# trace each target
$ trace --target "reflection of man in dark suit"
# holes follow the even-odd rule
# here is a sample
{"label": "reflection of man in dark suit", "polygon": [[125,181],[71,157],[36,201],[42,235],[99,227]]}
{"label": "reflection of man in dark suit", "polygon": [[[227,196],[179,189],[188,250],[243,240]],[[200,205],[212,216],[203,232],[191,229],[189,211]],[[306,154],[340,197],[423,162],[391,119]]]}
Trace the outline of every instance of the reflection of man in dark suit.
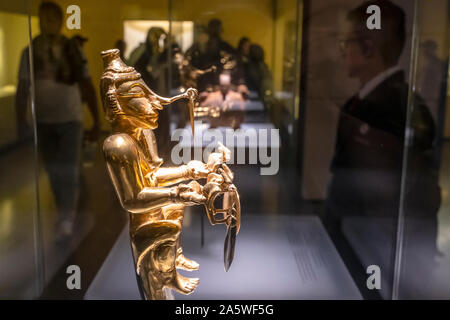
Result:
{"label": "reflection of man in dark suit", "polygon": [[[416,96],[410,101],[413,105],[411,122],[407,124],[408,86],[403,72],[397,64],[405,43],[405,16],[403,10],[389,1],[378,0],[366,2],[347,14],[348,27],[344,37],[339,44],[350,77],[357,78],[361,85],[360,89],[341,109],[338,127],[335,151],[331,166],[333,176],[329,188],[325,220],[332,230],[339,230],[343,216],[382,217],[391,224],[390,242],[395,245],[395,232],[399,211],[405,138],[405,131],[410,145],[407,157],[408,169],[404,176],[419,178],[406,180],[405,200],[415,198],[417,204],[405,203],[406,214],[426,216],[435,225],[437,209],[439,208],[439,190],[426,154],[432,147],[434,136],[434,125],[433,120],[422,99]],[[367,17],[366,8],[374,3],[380,7],[382,16],[382,30],[369,30],[366,26]],[[436,232],[433,228],[426,232],[431,244],[435,242]]]}

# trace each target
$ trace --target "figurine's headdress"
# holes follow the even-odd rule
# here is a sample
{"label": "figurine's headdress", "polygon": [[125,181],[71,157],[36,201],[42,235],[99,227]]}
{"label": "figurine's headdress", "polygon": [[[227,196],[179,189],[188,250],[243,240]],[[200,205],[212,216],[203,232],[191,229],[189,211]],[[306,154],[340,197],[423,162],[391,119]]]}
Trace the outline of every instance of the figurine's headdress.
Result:
{"label": "figurine's headdress", "polygon": [[100,87],[103,107],[107,118],[109,121],[113,121],[118,115],[125,114],[117,98],[117,85],[123,82],[137,80],[141,79],[141,75],[132,67],[127,66],[120,58],[120,50],[116,49],[111,49],[101,52],[104,70],[101,78]]}

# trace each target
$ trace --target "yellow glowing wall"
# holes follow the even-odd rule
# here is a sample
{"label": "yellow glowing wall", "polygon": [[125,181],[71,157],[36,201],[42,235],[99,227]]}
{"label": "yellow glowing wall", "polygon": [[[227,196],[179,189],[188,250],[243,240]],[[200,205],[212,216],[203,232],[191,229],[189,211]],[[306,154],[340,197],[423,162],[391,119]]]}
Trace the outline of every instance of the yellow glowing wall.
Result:
{"label": "yellow glowing wall", "polygon": [[[0,148],[13,143],[16,141],[16,124],[15,97],[20,59],[22,51],[28,44],[28,18],[26,13],[17,13],[21,10],[16,10],[12,12],[2,7],[0,10]],[[31,21],[35,27],[38,23],[37,18],[34,17]]]}
{"label": "yellow glowing wall", "polygon": [[[17,72],[19,65],[21,52],[28,44],[28,19],[25,14],[21,14],[5,12],[0,12],[0,87],[7,85],[17,85]],[[37,26],[37,19],[35,16],[32,20],[32,25]]]}
{"label": "yellow glowing wall", "polygon": [[[282,91],[283,73],[283,65],[284,61],[283,58],[285,55],[285,48],[284,44],[286,27],[289,21],[295,21],[297,17],[297,0],[287,0],[283,1],[276,1],[274,30],[275,34],[274,39],[274,49],[273,47],[274,56],[272,70],[274,78],[274,87],[275,91]],[[300,41],[301,37],[297,40]]]}

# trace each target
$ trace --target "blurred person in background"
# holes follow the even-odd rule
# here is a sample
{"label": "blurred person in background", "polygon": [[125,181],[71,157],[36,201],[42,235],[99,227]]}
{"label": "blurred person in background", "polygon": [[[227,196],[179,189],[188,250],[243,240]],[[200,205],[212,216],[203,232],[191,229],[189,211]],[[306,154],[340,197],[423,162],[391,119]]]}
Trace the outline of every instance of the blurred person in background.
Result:
{"label": "blurred person in background", "polygon": [[[236,57],[237,63],[237,67],[239,71],[242,78],[242,84],[246,85],[248,92],[248,80],[246,75],[248,74],[249,60],[250,49],[251,43],[249,38],[247,37],[243,37],[239,40],[238,44]],[[249,92],[245,93],[249,95]]]}
{"label": "blurred person in background", "polygon": [[168,35],[161,27],[153,27],[148,30],[145,42],[143,42],[136,48],[132,52],[128,60],[128,64],[134,67],[142,76],[144,80],[153,90],[159,94],[166,94],[168,89],[167,86],[166,67],[168,50]]}
{"label": "blurred person in background", "polygon": [[[193,66],[202,70],[205,63],[202,59],[206,55],[207,45],[209,40],[208,29],[203,25],[195,25],[194,34],[194,42],[192,46],[186,51],[185,56],[190,62]],[[209,66],[204,68],[211,67]]]}
{"label": "blurred person in background", "polygon": [[[406,123],[409,86],[405,81],[405,76],[398,63],[406,41],[405,14],[400,7],[387,0],[365,2],[347,14],[347,29],[343,38],[340,42],[341,53],[348,72],[348,77],[359,79],[360,89],[342,107],[340,111],[334,155],[331,165],[332,178],[329,186],[326,208],[325,224],[332,234],[339,234],[344,218],[359,216],[378,223],[371,225],[379,231],[391,230],[389,234],[372,236],[373,241],[377,241],[376,246],[385,248],[384,254],[389,255],[388,250],[395,241],[396,227],[399,215],[403,161],[403,157],[407,155],[408,167],[405,194],[405,217],[421,219],[420,227],[415,233],[416,239],[408,239],[408,244],[421,249],[423,261],[431,261],[436,253],[437,214],[440,204],[440,192],[436,171],[433,167],[430,156],[435,135],[435,126],[431,115],[422,98],[416,95],[411,99],[414,106],[410,124]],[[367,16],[366,10],[369,5],[378,5],[382,13],[382,29],[369,30],[366,26]],[[388,262],[385,276],[392,277],[393,271],[393,256],[385,257]],[[408,134],[408,154],[404,155],[405,134]],[[386,240],[383,247],[381,239]]]}
{"label": "blurred person in background", "polygon": [[263,101],[266,109],[267,109],[273,93],[273,82],[272,75],[264,59],[264,52],[263,48],[259,45],[255,44],[250,44],[249,50],[248,61],[245,76],[245,81],[250,91],[253,91],[257,93],[259,99]]}
{"label": "blurred person in background", "polygon": [[[245,82],[242,66],[239,62],[237,52],[232,46],[222,39],[223,28],[222,23],[218,18],[210,20],[206,29],[202,26],[197,26],[195,41],[194,45],[186,51],[186,57],[192,66],[200,70],[211,70],[213,67],[215,72],[204,73],[198,77],[198,89],[200,93],[200,107],[204,110],[210,109],[213,113],[220,109],[222,119],[227,119],[220,124],[231,126],[235,128],[239,127],[242,121],[245,108],[245,101],[248,96],[248,89]],[[210,119],[211,124],[216,123],[217,117]],[[225,114],[232,115],[230,118],[225,117]],[[235,117],[240,120],[234,121]]]}
{"label": "blurred person in background", "polygon": [[206,29],[206,35],[202,29],[199,29],[199,39],[186,53],[187,58],[191,61],[192,65],[197,68],[202,70],[207,69],[213,66],[217,67],[217,72],[213,74],[211,73],[205,75],[199,78],[199,91],[212,90],[220,84],[220,75],[224,69],[225,60],[235,59],[236,50],[231,45],[222,39],[223,28],[221,20],[217,19],[210,20]]}
{"label": "blurred person in background", "polygon": [[[151,27],[147,34],[146,40],[133,50],[127,62],[129,65],[134,67],[141,75],[145,83],[156,93],[160,95],[170,95],[168,68],[169,58],[169,44],[174,48],[178,47],[170,43],[167,33],[161,27]],[[158,149],[162,156],[167,156],[169,151],[167,141],[170,140],[170,109],[164,109],[159,112],[158,128],[154,130],[158,146]],[[175,67],[172,71],[176,71]],[[177,78],[175,75],[173,78]]]}
{"label": "blurred person in background", "polygon": [[[39,7],[39,16],[40,34],[32,40],[32,57],[34,73],[36,117],[38,140],[38,148],[49,177],[58,212],[58,218],[56,223],[57,239],[62,239],[72,234],[75,220],[78,201],[80,174],[80,164],[83,136],[83,110],[82,101],[86,101],[94,122],[93,127],[88,133],[88,137],[93,140],[97,139],[100,127],[95,90],[93,86],[86,59],[82,49],[82,44],[85,39],[79,36],[69,39],[61,34],[63,18],[63,11],[58,5],[52,2],[43,2]],[[29,50],[27,47],[22,54],[19,71],[19,78],[16,99],[18,133],[21,137],[28,129],[26,118],[30,84]]]}
{"label": "blurred person in background", "polygon": [[128,63],[127,60],[124,56],[124,54],[127,48],[126,42],[122,39],[118,39],[115,43],[114,47],[120,50],[120,54],[121,60],[125,62],[126,63]]}
{"label": "blurred person in background", "polygon": [[239,62],[244,64],[248,62],[248,59],[250,51],[251,42],[249,38],[247,37],[243,37],[239,40],[237,50],[237,58]]}
{"label": "blurred person in background", "polygon": [[208,63],[217,65],[224,54],[228,54],[235,55],[236,51],[230,44],[222,39],[223,28],[221,20],[217,19],[211,19],[208,24],[208,34],[209,38],[207,44],[206,57],[205,57],[208,61]]}
{"label": "blurred person in background", "polygon": [[[418,59],[417,74],[417,90],[423,98],[431,113],[436,123],[436,128],[438,132],[442,132],[444,130],[445,122],[446,104],[445,102],[447,98],[447,79],[449,70],[446,62],[439,57],[439,48],[437,44],[434,40],[426,40],[419,45],[421,55]],[[435,142],[434,161],[436,166],[439,167],[442,160],[442,145],[444,137],[442,136],[436,136]]]}

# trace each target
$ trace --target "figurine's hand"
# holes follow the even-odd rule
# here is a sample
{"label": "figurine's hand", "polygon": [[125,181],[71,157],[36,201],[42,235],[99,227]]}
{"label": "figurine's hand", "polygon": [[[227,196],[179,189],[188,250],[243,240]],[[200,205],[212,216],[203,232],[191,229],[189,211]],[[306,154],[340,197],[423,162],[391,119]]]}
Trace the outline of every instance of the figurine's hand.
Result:
{"label": "figurine's hand", "polygon": [[219,152],[211,153],[208,158],[208,162],[206,166],[209,172],[215,172],[217,168],[219,165],[227,162],[230,160],[231,154],[230,150],[221,143],[219,141]]}
{"label": "figurine's hand", "polygon": [[187,164],[188,172],[188,178],[191,179],[197,180],[199,179],[206,178],[209,172],[207,168],[206,164],[196,160],[192,160]]}
{"label": "figurine's hand", "polygon": [[189,205],[201,204],[205,202],[206,201],[206,197],[202,194],[203,189],[201,185],[197,182],[196,181],[192,181],[188,184],[181,184],[177,186],[178,192],[178,199],[182,201],[184,204]]}

